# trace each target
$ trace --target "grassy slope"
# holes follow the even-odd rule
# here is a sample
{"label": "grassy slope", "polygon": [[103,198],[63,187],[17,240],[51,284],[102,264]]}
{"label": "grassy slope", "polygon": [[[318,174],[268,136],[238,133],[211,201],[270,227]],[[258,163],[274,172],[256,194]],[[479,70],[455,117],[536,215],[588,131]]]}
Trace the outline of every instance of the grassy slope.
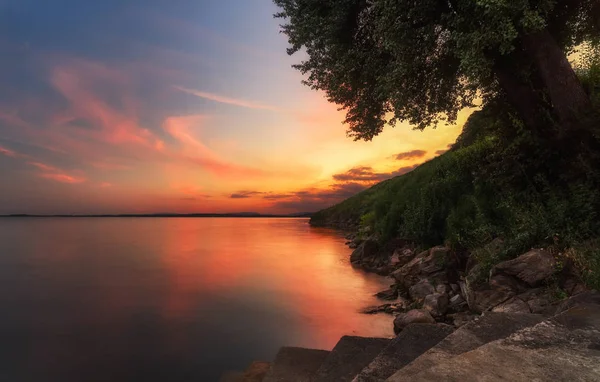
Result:
{"label": "grassy slope", "polygon": [[[383,241],[396,237],[408,238],[424,246],[445,243],[458,250],[472,252],[484,266],[489,267],[501,260],[515,256],[534,246],[555,245],[560,250],[577,247],[574,257],[580,268],[589,270],[588,281],[592,286],[600,287],[600,253],[595,246],[589,245],[591,239],[600,237],[600,175],[596,152],[584,157],[567,145],[552,148],[542,139],[533,136],[511,117],[504,105],[494,105],[474,114],[469,120],[452,150],[420,166],[410,173],[383,182],[313,216],[311,224],[340,227],[367,227]],[[507,244],[505,251],[491,259],[477,249],[497,237],[503,238]]]}

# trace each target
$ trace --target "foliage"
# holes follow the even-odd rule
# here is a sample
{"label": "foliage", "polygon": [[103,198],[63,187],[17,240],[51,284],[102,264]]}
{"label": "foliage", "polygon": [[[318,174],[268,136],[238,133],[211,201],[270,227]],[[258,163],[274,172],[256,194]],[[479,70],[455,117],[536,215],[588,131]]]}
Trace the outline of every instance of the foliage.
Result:
{"label": "foliage", "polygon": [[381,132],[385,125],[406,121],[420,129],[436,125],[442,121],[455,122],[458,110],[470,105],[478,95],[488,102],[497,92],[497,79],[494,72],[498,62],[515,61],[508,57],[515,51],[523,36],[546,28],[558,37],[564,49],[596,34],[594,20],[590,13],[597,8],[595,2],[590,0],[573,0],[565,3],[552,0],[419,0],[273,0],[282,10],[274,16],[286,20],[281,31],[288,36],[290,46],[288,53],[305,52],[308,58],[295,67],[308,76],[304,83],[312,88],[325,91],[329,100],[347,111],[345,122],[349,125],[348,134],[356,139],[370,140]]}

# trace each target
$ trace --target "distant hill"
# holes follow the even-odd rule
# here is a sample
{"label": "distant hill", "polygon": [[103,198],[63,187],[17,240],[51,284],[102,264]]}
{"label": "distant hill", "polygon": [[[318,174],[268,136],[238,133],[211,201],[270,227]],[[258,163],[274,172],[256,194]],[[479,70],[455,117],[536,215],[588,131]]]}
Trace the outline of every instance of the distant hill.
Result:
{"label": "distant hill", "polygon": [[133,214],[55,214],[51,215],[33,214],[18,214],[0,215],[0,217],[10,217],[15,218],[32,217],[36,217],[40,218],[47,217],[76,218],[89,217],[100,218],[104,217],[121,218],[167,218],[171,217],[184,218],[217,218],[221,217],[238,218],[270,218],[311,217],[312,213],[277,214],[262,214],[254,212],[241,212],[237,213],[192,213],[188,214],[172,213]]}

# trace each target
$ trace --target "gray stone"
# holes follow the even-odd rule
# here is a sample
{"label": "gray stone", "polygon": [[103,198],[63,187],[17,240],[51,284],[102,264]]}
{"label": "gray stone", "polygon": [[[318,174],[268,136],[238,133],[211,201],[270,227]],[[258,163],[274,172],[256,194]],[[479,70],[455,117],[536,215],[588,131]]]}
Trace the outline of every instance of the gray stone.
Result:
{"label": "gray stone", "polygon": [[411,377],[410,381],[420,382],[429,381],[448,380],[469,382],[502,380],[511,381],[600,381],[600,307],[596,305],[582,305],[572,308],[557,316],[531,327],[521,329],[508,337],[491,342],[476,349],[439,362]]}
{"label": "gray stone", "polygon": [[447,284],[438,284],[435,289],[437,293],[444,294],[450,294],[452,291],[449,285]]}
{"label": "gray stone", "polygon": [[454,308],[459,306],[465,302],[464,298],[459,294],[457,294],[450,298],[449,305],[450,307]]}
{"label": "gray stone", "polygon": [[276,356],[272,366],[265,377],[264,382],[311,382],[314,375],[330,352],[323,350],[310,349],[294,347],[282,347]]}
{"label": "gray stone", "polygon": [[409,325],[414,324],[426,324],[424,323],[433,324],[437,322],[435,320],[427,310],[419,309],[414,309],[406,313],[402,313],[397,316],[394,320],[394,329],[396,333],[400,332]]}
{"label": "gray stone", "polygon": [[460,286],[457,284],[452,283],[451,285],[450,283],[451,290],[455,293],[460,293],[461,291]]}
{"label": "gray stone", "polygon": [[[491,313],[486,314],[468,323],[448,336],[438,344],[423,354],[413,362],[396,373],[388,381],[411,381],[414,376],[434,366],[439,363],[450,359],[456,356],[473,350],[485,344],[505,337],[521,329],[535,325],[543,320],[542,316],[529,314]],[[448,380],[447,377],[439,380]]]}
{"label": "gray stone", "polygon": [[542,249],[534,249],[512,260],[506,261],[499,264],[494,267],[491,272],[492,275],[501,273],[515,277],[531,286],[536,286],[551,276],[556,272],[556,260],[552,254]]}
{"label": "gray stone", "polygon": [[350,381],[366,366],[390,343],[391,339],[379,338],[370,338],[347,336],[343,336],[324,361],[315,374],[313,382]]}
{"label": "gray stone", "polygon": [[449,303],[448,295],[446,294],[435,293],[425,297],[423,308],[424,309],[430,312],[433,317],[439,317],[443,316],[447,312]]}
{"label": "gray stone", "polygon": [[559,303],[555,310],[555,314],[559,314],[568,310],[574,307],[584,305],[600,305],[600,292],[592,290],[571,297]]}
{"label": "gray stone", "polygon": [[451,333],[453,332],[453,328],[444,324],[421,324],[407,326],[377,357],[354,378],[353,382],[370,382],[383,381],[400,369],[414,360],[429,349],[433,347]]}
{"label": "gray stone", "polygon": [[413,285],[409,290],[409,294],[410,298],[416,301],[424,301],[425,297],[431,294],[435,293],[435,288],[431,284],[428,279],[424,279]]}
{"label": "gray stone", "polygon": [[480,317],[479,315],[474,314],[470,312],[458,312],[456,313],[450,314],[446,317],[453,321],[453,323],[454,327],[458,328]]}
{"label": "gray stone", "polygon": [[396,249],[391,257],[390,264],[393,267],[399,267],[404,265],[411,261],[416,255],[412,249],[408,248]]}
{"label": "gray stone", "polygon": [[500,290],[496,290],[488,289],[486,290],[474,291],[472,295],[472,304],[469,306],[473,311],[481,313],[489,310],[496,306],[501,304],[507,301],[515,295],[515,293],[510,291]]}
{"label": "gray stone", "polygon": [[514,297],[509,300],[493,308],[491,312],[510,313],[532,313],[530,308],[528,304],[519,298],[518,297]]}

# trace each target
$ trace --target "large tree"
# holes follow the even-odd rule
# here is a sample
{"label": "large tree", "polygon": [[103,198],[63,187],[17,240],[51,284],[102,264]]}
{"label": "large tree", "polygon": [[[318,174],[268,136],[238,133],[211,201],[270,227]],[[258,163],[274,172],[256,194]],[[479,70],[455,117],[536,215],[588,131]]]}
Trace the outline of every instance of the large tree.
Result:
{"label": "large tree", "polygon": [[478,97],[486,101],[500,93],[510,102],[528,127],[548,136],[563,136],[578,127],[582,117],[591,111],[590,101],[567,59],[565,51],[584,40],[598,35],[598,0],[273,0],[282,10],[274,16],[284,19],[282,30],[289,38],[289,54],[304,52],[307,58],[295,67],[308,76],[304,84],[325,92],[329,100],[341,106],[347,113],[348,134],[356,139],[369,140],[380,133],[386,124],[406,121],[421,129],[445,121],[454,122],[459,110],[470,105]]}

